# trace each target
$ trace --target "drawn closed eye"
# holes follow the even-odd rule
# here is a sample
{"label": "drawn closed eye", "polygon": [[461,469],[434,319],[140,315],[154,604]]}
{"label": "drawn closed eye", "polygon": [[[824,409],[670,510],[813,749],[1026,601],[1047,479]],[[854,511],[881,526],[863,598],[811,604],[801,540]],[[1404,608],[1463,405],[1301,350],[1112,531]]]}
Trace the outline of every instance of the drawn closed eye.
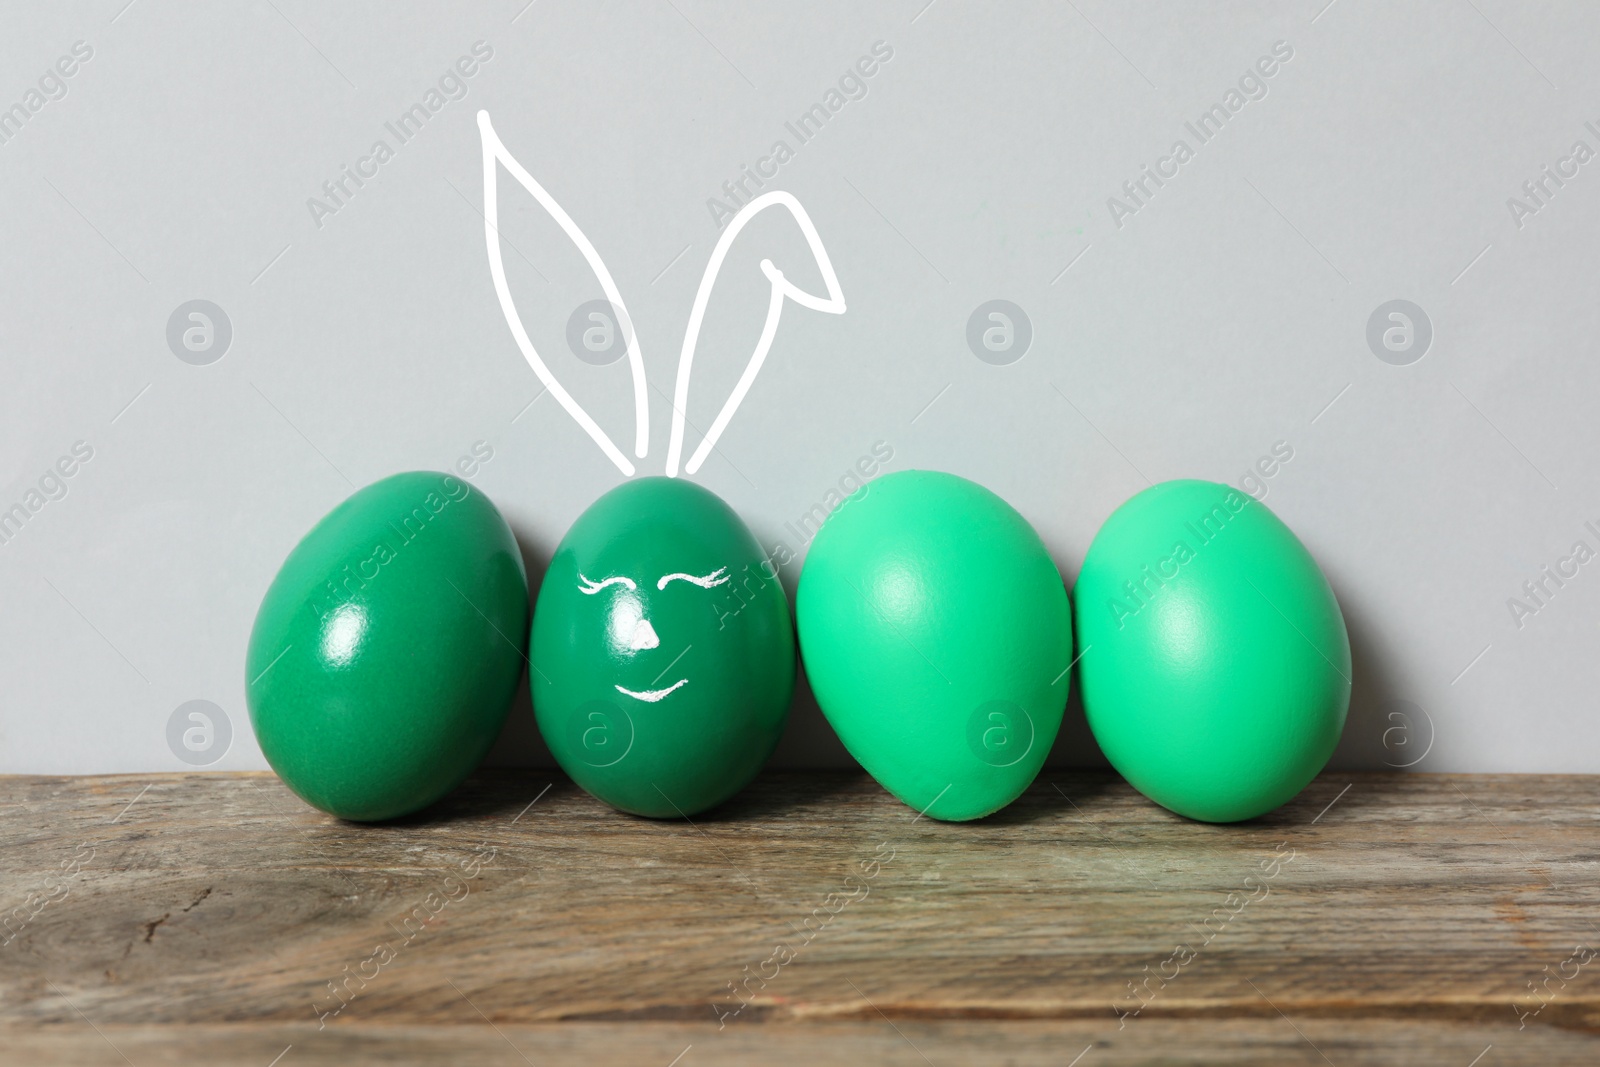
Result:
{"label": "drawn closed eye", "polygon": [[669,583],[676,580],[689,582],[702,588],[711,588],[729,582],[730,576],[726,573],[727,567],[722,567],[707,575],[697,576],[681,572],[677,572],[665,575],[659,581],[657,586],[658,590],[664,590]]}
{"label": "drawn closed eye", "polygon": [[610,585],[621,585],[632,591],[637,589],[636,582],[624,576],[612,576],[598,582],[588,578],[580,572],[580,591],[587,595],[594,595]]}

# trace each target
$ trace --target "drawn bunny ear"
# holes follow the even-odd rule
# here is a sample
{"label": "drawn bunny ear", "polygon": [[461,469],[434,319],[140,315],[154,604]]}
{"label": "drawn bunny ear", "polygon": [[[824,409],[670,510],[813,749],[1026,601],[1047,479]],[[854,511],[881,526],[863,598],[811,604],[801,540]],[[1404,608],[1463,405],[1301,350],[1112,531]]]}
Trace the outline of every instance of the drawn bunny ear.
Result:
{"label": "drawn bunny ear", "polygon": [[765,322],[754,352],[734,388],[704,438],[685,466],[685,474],[695,474],[725,429],[758,374],[771,347],[786,297],[814,310],[832,314],[844,314],[846,307],[838,279],[811,219],[796,198],[784,190],[765,193],[746,204],[725,229],[714,248],[697,292],[686,330],[675,387],[673,417],[666,467],[667,476],[676,477],[682,449],[691,370],[703,318],[714,283],[733,240],[755,215],[776,204],[787,209],[798,224],[817,263],[827,291],[827,297],[817,297],[791,284],[768,258],[759,264],[772,285]]}
{"label": "drawn bunny ear", "polygon": [[492,279],[503,312],[520,351],[550,393],[626,476],[633,476],[635,468],[600,427],[555,378],[535,349],[521,322],[507,284],[498,231],[497,161],[537,200],[579,249],[600,283],[607,300],[616,308],[625,336],[634,392],[636,421],[635,457],[645,458],[648,444],[648,407],[642,355],[621,295],[599,254],[571,217],[510,153],[494,131],[487,110],[477,112],[483,152],[485,237]]}

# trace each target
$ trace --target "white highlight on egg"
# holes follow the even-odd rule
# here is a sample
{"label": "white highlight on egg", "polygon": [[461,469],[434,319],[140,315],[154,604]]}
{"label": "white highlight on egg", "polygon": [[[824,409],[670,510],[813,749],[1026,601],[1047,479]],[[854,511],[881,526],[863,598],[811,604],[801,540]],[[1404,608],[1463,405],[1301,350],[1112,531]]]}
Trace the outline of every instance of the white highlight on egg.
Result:
{"label": "white highlight on egg", "polygon": [[336,666],[347,666],[354,657],[356,649],[365,633],[368,621],[365,611],[358,605],[347,603],[337,608],[322,635],[322,650],[324,657]]}
{"label": "white highlight on egg", "polygon": [[633,634],[629,642],[629,651],[635,651],[647,650],[659,647],[660,643],[659,637],[648,619],[641,617],[634,628]]}
{"label": "white highlight on egg", "polygon": [[[636,643],[640,637],[641,624],[645,622],[646,617],[643,603],[636,593],[624,592],[616,595],[607,608],[606,615],[607,640],[613,653],[626,654],[638,651],[641,646]],[[655,635],[652,627],[650,634]]]}

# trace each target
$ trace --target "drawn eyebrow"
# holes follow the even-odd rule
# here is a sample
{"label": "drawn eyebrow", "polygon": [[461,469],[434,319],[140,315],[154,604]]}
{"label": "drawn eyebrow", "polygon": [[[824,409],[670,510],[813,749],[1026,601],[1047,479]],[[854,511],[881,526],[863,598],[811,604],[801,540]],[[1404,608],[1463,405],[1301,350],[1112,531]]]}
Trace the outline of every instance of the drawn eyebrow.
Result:
{"label": "drawn eyebrow", "polygon": [[676,580],[686,581],[703,588],[709,588],[723,584],[729,581],[729,577],[726,573],[727,567],[722,567],[707,575],[697,576],[681,572],[677,572],[665,575],[659,581],[657,586],[658,590],[663,590],[669,582]]}
{"label": "drawn eyebrow", "polygon": [[611,585],[624,585],[630,590],[636,590],[637,586],[634,581],[624,576],[611,576],[597,583],[580,573],[580,590],[587,595],[592,595]]}

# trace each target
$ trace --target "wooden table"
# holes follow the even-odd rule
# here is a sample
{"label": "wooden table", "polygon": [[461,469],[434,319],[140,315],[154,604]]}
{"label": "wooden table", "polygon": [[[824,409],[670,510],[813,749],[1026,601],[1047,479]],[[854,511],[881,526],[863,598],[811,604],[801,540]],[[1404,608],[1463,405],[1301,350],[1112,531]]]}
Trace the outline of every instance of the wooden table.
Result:
{"label": "wooden table", "polygon": [[427,815],[380,827],[341,823],[303,805],[270,774],[208,774],[1,778],[0,1062],[91,1064],[614,1064],[1133,1064],[1174,1063],[1474,1065],[1600,1063],[1600,777],[1326,774],[1283,810],[1245,826],[1207,826],[1169,815],[1111,776],[1047,771],[1020,801],[991,819],[957,826],[917,817],[862,775],[769,773],[732,803],[689,824],[619,816],[551,771],[483,774]]}

